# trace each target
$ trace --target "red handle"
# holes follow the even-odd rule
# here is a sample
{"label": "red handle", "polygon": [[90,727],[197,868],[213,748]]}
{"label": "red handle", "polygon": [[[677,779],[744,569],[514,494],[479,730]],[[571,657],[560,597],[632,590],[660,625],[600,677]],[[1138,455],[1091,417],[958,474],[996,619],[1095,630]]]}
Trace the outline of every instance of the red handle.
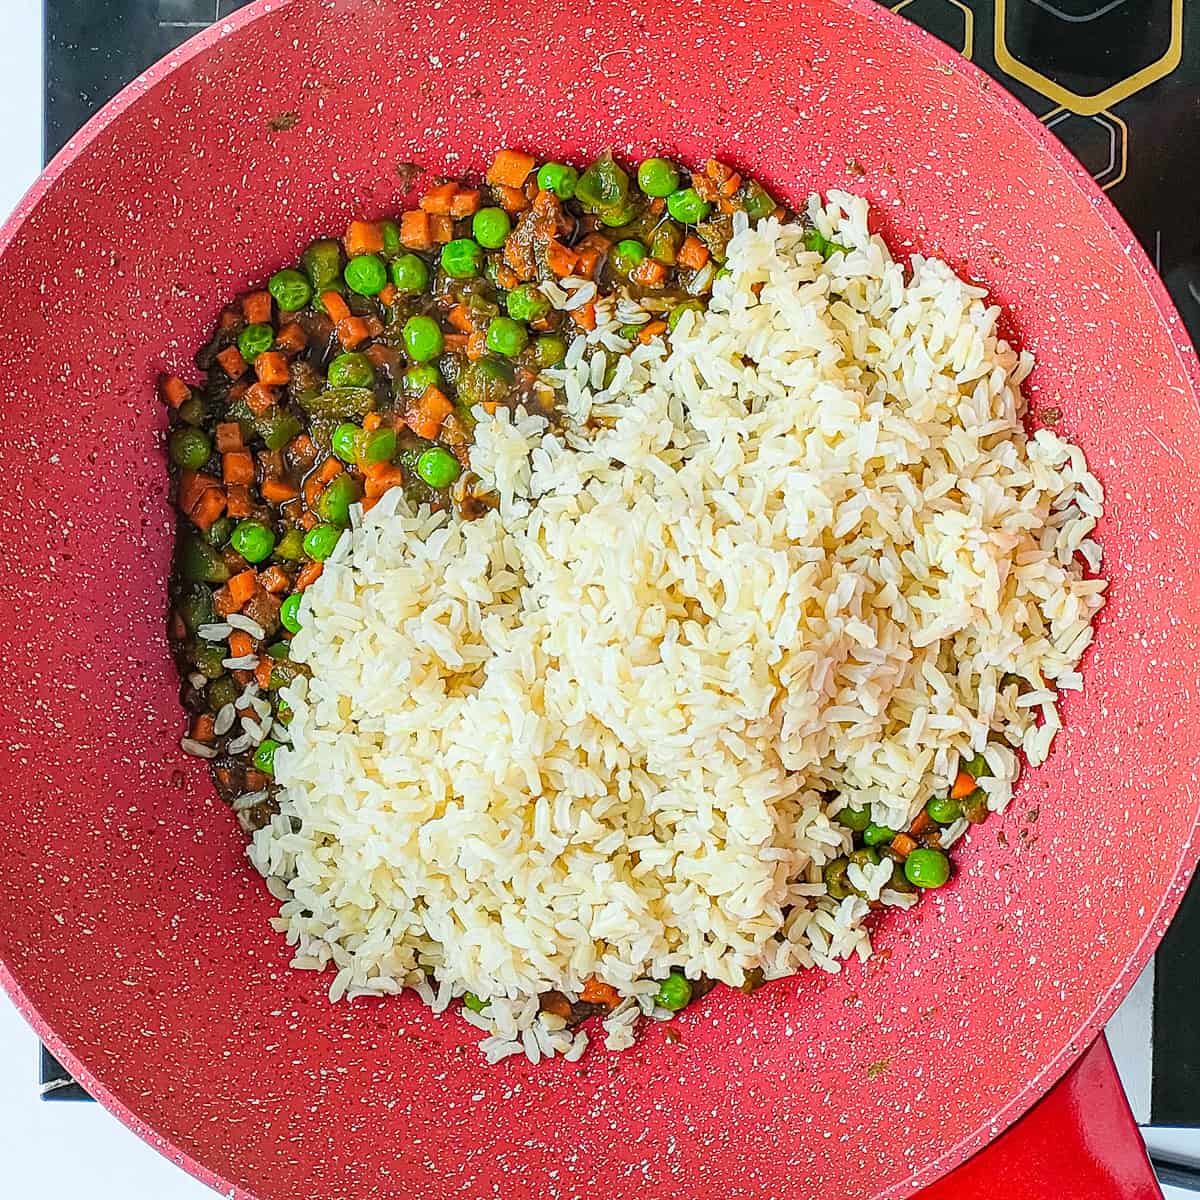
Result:
{"label": "red handle", "polygon": [[999,1194],[1006,1200],[1161,1200],[1162,1196],[1141,1137],[1126,1100],[1108,1047],[1102,1035],[1048,1094],[1016,1124],[953,1173],[919,1193],[913,1200],[995,1200]]}

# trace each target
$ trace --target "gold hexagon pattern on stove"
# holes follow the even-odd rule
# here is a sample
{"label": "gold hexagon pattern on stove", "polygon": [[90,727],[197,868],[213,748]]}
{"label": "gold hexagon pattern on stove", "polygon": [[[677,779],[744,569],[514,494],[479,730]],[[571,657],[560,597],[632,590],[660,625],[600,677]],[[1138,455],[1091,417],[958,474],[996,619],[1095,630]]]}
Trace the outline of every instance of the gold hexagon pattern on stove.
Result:
{"label": "gold hexagon pattern on stove", "polygon": [[891,11],[900,13],[955,49],[966,59],[972,59],[974,47],[974,12],[959,0],[901,0],[891,7]]}
{"label": "gold hexagon pattern on stove", "polygon": [[1124,180],[1126,174],[1128,153],[1128,128],[1125,122],[1115,114],[1107,111],[1086,116],[1080,115],[1060,106],[1040,118],[1071,151],[1084,166],[1103,190],[1107,190]]}
{"label": "gold hexagon pattern on stove", "polygon": [[[1010,45],[1010,30],[1019,21],[1031,19],[1031,14],[1041,22],[1059,22],[1064,45],[1070,43],[1073,28],[1093,23],[1121,8],[1132,0],[1074,0],[1073,4],[1059,0],[995,0],[994,57],[998,66],[1014,78],[1073,113],[1084,117],[1095,116],[1172,72],[1182,60],[1183,0],[1161,0],[1149,6],[1161,10],[1160,44],[1163,48],[1152,60],[1133,67],[1124,77],[1115,80],[1094,94],[1083,94],[1054,79],[1027,61],[1022,60]],[[1152,13],[1147,10],[1147,32],[1153,33]],[[1046,45],[1044,30],[1041,35],[1041,44]]]}

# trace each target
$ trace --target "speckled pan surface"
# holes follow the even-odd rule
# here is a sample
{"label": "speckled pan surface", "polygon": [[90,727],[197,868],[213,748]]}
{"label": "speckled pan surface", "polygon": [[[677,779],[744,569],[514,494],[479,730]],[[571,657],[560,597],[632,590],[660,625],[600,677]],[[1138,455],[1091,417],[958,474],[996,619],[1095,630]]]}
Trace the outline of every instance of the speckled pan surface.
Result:
{"label": "speckled pan surface", "polygon": [[[1192,536],[1200,500],[1200,412],[1193,355],[1148,264],[1101,195],[983,78],[895,19],[861,3],[597,5],[568,17],[556,6],[455,0],[424,6],[381,0],[297,0],[249,9],[137,83],[69,147],[0,237],[1,625],[6,635],[2,730],[7,806],[0,832],[0,978],[55,1049],[125,1121],[228,1196],[270,1198],[555,1196],[898,1197],[955,1165],[1051,1085],[1111,1010],[1166,924],[1196,850],[1200,587]],[[398,203],[398,161],[456,172],[476,169],[504,142],[577,159],[608,145],[630,154],[657,146],[692,161],[716,150],[797,200],[810,187],[851,186],[872,197],[895,244],[945,254],[1013,308],[1012,333],[1040,357],[1033,393],[1085,447],[1111,497],[1103,532],[1113,595],[1051,763],[1025,781],[1010,813],[970,836],[955,885],[878,927],[876,956],[866,967],[772,986],[753,1000],[724,991],[677,1020],[678,1045],[653,1028],[630,1054],[482,1070],[468,1026],[404,1000],[330,1007],[322,978],[287,970],[288,952],[265,925],[273,904],[243,863],[240,836],[202,773],[177,752],[180,718],[162,626],[170,534],[153,377],[163,365],[182,370],[225,297],[293,258],[307,238]]]}

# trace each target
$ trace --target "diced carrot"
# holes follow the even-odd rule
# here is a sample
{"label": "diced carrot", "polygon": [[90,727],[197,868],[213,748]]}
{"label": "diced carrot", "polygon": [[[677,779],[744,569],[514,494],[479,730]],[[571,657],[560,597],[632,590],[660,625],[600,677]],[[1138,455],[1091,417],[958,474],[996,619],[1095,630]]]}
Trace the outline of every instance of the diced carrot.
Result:
{"label": "diced carrot", "polygon": [[429,226],[432,242],[436,244],[446,244],[454,238],[454,219],[447,215],[434,214],[429,216]]}
{"label": "diced carrot", "polygon": [[259,584],[267,591],[273,594],[280,594],[287,591],[290,586],[289,578],[282,568],[277,565],[272,565],[259,574]]}
{"label": "diced carrot", "polygon": [[278,450],[265,449],[258,452],[257,459],[263,478],[276,478],[283,473],[284,465],[282,451]]}
{"label": "diced carrot", "polygon": [[687,235],[677,252],[676,259],[678,264],[691,270],[699,270],[708,262],[710,255],[709,250],[701,240],[693,235]]}
{"label": "diced carrot", "polygon": [[599,262],[600,255],[595,249],[585,248],[577,252],[574,274],[583,278],[592,279]]}
{"label": "diced carrot", "polygon": [[204,743],[212,742],[215,736],[215,723],[213,715],[208,713],[197,714],[192,723],[190,735],[193,740]]}
{"label": "diced carrot", "polygon": [[593,976],[586,981],[580,994],[581,1000],[588,1003],[601,1004],[610,1008],[615,1007],[620,1001],[620,996],[615,988]]}
{"label": "diced carrot", "polygon": [[310,530],[321,523],[319,517],[312,512],[307,511],[301,514],[301,523],[305,531]]}
{"label": "diced carrot", "polygon": [[706,175],[700,172],[693,172],[691,178],[692,187],[699,197],[709,203],[715,203],[718,198],[717,185]]}
{"label": "diced carrot", "polygon": [[239,658],[254,654],[254,643],[250,635],[242,630],[236,629],[229,634],[229,641],[230,657]]}
{"label": "diced carrot", "polygon": [[203,493],[189,511],[190,520],[201,530],[207,532],[226,508],[227,502],[225,493],[220,488],[210,488]]}
{"label": "diced carrot", "polygon": [[220,490],[220,484],[215,478],[206,474],[185,470],[181,474],[178,492],[178,500],[180,508],[186,513],[191,513],[204,493],[209,490]]}
{"label": "diced carrot", "polygon": [[551,240],[548,244],[546,250],[546,263],[552,273],[561,278],[572,274],[576,264],[577,256],[572,250],[564,246],[559,242]]}
{"label": "diced carrot", "polygon": [[319,482],[323,485],[327,484],[343,472],[343,466],[336,458],[329,457],[317,471],[315,476]]}
{"label": "diced carrot", "polygon": [[216,615],[222,617],[238,611],[238,607],[233,601],[228,586],[224,585],[213,592],[213,607]]}
{"label": "diced carrot", "polygon": [[159,389],[162,400],[172,408],[178,408],[192,396],[191,388],[178,376],[162,375],[159,380]]}
{"label": "diced carrot", "polygon": [[403,485],[404,480],[403,471],[397,466],[385,462],[383,471],[374,472],[364,482],[364,493],[367,498],[376,498],[392,487]]}
{"label": "diced carrot", "polygon": [[653,338],[666,332],[667,328],[667,322],[660,320],[649,322],[643,326],[638,336],[638,340],[640,344],[645,345],[649,343]]}
{"label": "diced carrot", "polygon": [[419,208],[402,213],[400,224],[400,236],[402,244],[410,250],[430,250],[432,243],[428,214]]}
{"label": "diced carrot", "polygon": [[232,577],[227,584],[231,598],[239,610],[253,595],[258,585],[256,574],[253,569],[247,569]]}
{"label": "diced carrot", "polygon": [[469,340],[468,335],[461,333],[444,334],[444,348],[447,353],[463,353],[467,352]]}
{"label": "diced carrot", "polygon": [[274,665],[273,661],[270,656],[264,654],[260,658],[254,672],[254,677],[260,689],[265,690],[269,688]]}
{"label": "diced carrot", "polygon": [[320,577],[323,569],[323,562],[312,562],[307,564],[300,570],[295,583],[295,590],[303,591]]}
{"label": "diced carrot", "polygon": [[282,480],[271,478],[264,480],[260,489],[263,499],[269,503],[282,504],[297,498],[299,494],[298,489],[293,485]]}
{"label": "diced carrot", "polygon": [[452,403],[436,386],[430,385],[425,390],[414,406],[406,412],[405,419],[411,429],[419,436],[429,440],[434,440],[443,420],[453,409]]}
{"label": "diced carrot", "polygon": [[730,167],[714,159],[709,159],[706,164],[705,171],[706,176],[712,181],[718,196],[729,197],[733,195],[741,184],[741,176]]}
{"label": "diced carrot", "polygon": [[248,389],[249,385],[245,380],[235,383],[229,388],[227,395],[227,401],[232,404],[244,397]]}
{"label": "diced carrot", "polygon": [[950,791],[950,799],[961,799],[970,795],[978,786],[975,777],[963,770],[959,770]]}
{"label": "diced carrot", "polygon": [[268,386],[285,386],[289,381],[289,367],[286,356],[281,352],[275,350],[258,354],[254,364],[256,375],[259,382]]}
{"label": "diced carrot", "polygon": [[338,322],[336,329],[338,338],[344,349],[351,350],[359,346],[371,336],[370,329],[367,322],[363,318],[351,316]]}
{"label": "diced carrot", "polygon": [[311,462],[316,453],[316,447],[307,433],[300,433],[289,442],[287,449],[293,461],[299,465],[306,465],[306,461]]}
{"label": "diced carrot", "polygon": [[232,308],[225,308],[220,315],[218,326],[221,330],[226,330],[234,328],[244,324],[244,320],[240,312]]}
{"label": "diced carrot", "polygon": [[268,291],[263,290],[250,293],[242,298],[242,309],[246,322],[252,324],[270,324],[272,317],[272,297]]}
{"label": "diced carrot", "polygon": [[480,208],[480,193],[478,189],[469,189],[459,188],[452,198],[448,214],[457,219],[473,215]]}
{"label": "diced carrot", "polygon": [[223,479],[226,484],[251,484],[254,480],[254,466],[252,457],[247,450],[226,452],[222,457],[223,467]]}
{"label": "diced carrot", "polygon": [[523,211],[530,206],[530,202],[523,191],[517,188],[500,185],[496,185],[496,190],[501,206],[506,212],[513,214]]}
{"label": "diced carrot", "polygon": [[383,415],[376,411],[366,413],[362,421],[362,427],[364,431],[371,432],[381,427],[383,423]]}
{"label": "diced carrot", "polygon": [[651,215],[660,215],[665,209],[665,200],[662,198],[655,198],[650,201],[648,208]]}
{"label": "diced carrot", "polygon": [[248,486],[244,484],[234,484],[227,487],[227,509],[229,516],[238,519],[243,519],[249,517],[253,510]]}
{"label": "diced carrot", "polygon": [[292,322],[281,329],[276,337],[275,345],[280,350],[286,353],[297,353],[305,348],[307,344],[307,335],[302,327],[297,322]]}
{"label": "diced carrot", "polygon": [[476,361],[487,354],[486,332],[482,330],[476,330],[467,336],[466,354],[470,361]]}
{"label": "diced carrot", "polygon": [[383,333],[385,326],[377,317],[371,316],[363,318],[366,324],[367,332],[369,337],[377,337]]}
{"label": "diced carrot", "polygon": [[340,321],[348,318],[352,315],[344,298],[338,293],[334,291],[328,291],[321,294],[320,298],[327,314],[335,325]]}
{"label": "diced carrot", "polygon": [[378,294],[378,298],[381,304],[388,306],[392,305],[395,301],[398,295],[398,291],[394,284],[388,282]]}
{"label": "diced carrot", "polygon": [[596,326],[596,314],[594,302],[590,302],[571,310],[570,315],[575,324],[580,328],[589,331],[594,330]]}
{"label": "diced carrot", "polygon": [[257,382],[247,390],[245,399],[247,405],[255,415],[260,416],[276,404],[278,397],[278,392],[273,388],[261,382]]}
{"label": "diced carrot", "polygon": [[903,833],[898,833],[893,838],[891,844],[893,850],[902,857],[906,857],[910,853],[917,847],[917,842],[910,835]]}
{"label": "diced carrot", "polygon": [[513,149],[503,149],[496,156],[487,173],[486,179],[490,184],[515,188],[521,188],[536,162],[532,156]]}
{"label": "diced carrot", "polygon": [[569,1022],[571,1015],[571,1004],[565,995],[557,991],[544,992],[540,997],[539,1010],[560,1018]]}
{"label": "diced carrot", "polygon": [[217,423],[215,431],[215,443],[217,451],[224,453],[238,450],[244,448],[242,430],[239,422],[235,421]]}
{"label": "diced carrot", "polygon": [[510,290],[516,287],[520,281],[518,277],[511,267],[505,264],[501,264],[496,271],[496,283],[498,287],[506,290]]}
{"label": "diced carrot", "polygon": [[248,365],[237,347],[232,345],[218,353],[216,357],[222,368],[230,379],[238,379],[245,374]]}
{"label": "diced carrot", "polygon": [[489,415],[494,415],[498,407],[498,402],[494,400],[484,400],[482,406]]}
{"label": "diced carrot", "polygon": [[459,331],[468,333],[472,331],[474,326],[469,310],[465,304],[458,304],[450,309],[448,316],[449,323]]}
{"label": "diced carrot", "polygon": [[909,828],[909,834],[917,838],[936,824],[935,823],[924,808],[916,815]]}
{"label": "diced carrot", "polygon": [[382,230],[378,224],[361,220],[353,220],[348,227],[343,242],[347,255],[353,257],[368,254],[377,254],[382,253],[384,246]]}
{"label": "diced carrot", "polygon": [[666,278],[667,268],[654,259],[647,256],[630,272],[630,278],[633,282],[645,287],[653,287],[660,286]]}
{"label": "diced carrot", "polygon": [[427,213],[443,215],[450,214],[453,199],[459,188],[457,183],[452,180],[433,186],[424,193],[418,202],[420,208]]}
{"label": "diced carrot", "polygon": [[363,499],[359,502],[364,514],[370,511],[378,502],[378,497],[364,495]]}

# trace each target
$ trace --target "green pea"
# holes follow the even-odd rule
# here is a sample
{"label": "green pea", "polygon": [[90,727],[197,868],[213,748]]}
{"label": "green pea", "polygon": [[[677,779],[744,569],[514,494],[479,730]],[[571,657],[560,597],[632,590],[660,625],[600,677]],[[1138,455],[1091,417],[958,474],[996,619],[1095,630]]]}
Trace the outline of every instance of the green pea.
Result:
{"label": "green pea", "polygon": [[642,330],[642,326],[638,324],[625,324],[618,327],[618,332],[619,336],[628,341],[636,341],[639,337]]}
{"label": "green pea", "polygon": [[930,819],[941,825],[948,825],[959,819],[962,815],[962,806],[959,800],[948,797],[932,797],[926,805],[926,811]]}
{"label": "green pea", "polygon": [[276,546],[274,552],[277,558],[292,561],[299,560],[304,552],[303,546],[304,534],[302,530],[293,528],[286,531]]}
{"label": "green pea", "polygon": [[312,289],[319,296],[322,292],[337,288],[341,283],[341,245],[332,239],[321,239],[314,242],[307,248],[302,256],[302,265]]}
{"label": "green pea", "polygon": [[351,387],[368,388],[374,385],[376,376],[373,365],[364,354],[351,352],[339,355],[329,365],[327,376],[329,387]]}
{"label": "green pea", "polygon": [[397,435],[393,429],[384,427],[371,431],[364,440],[361,458],[367,462],[385,462],[391,459],[397,448]]}
{"label": "green pea", "polygon": [[863,832],[871,822],[869,807],[858,808],[854,807],[845,807],[837,813],[835,819],[848,828],[857,832]]}
{"label": "green pea", "polygon": [[213,523],[206,535],[210,545],[217,547],[223,546],[228,542],[235,524],[231,518],[224,516]]}
{"label": "green pea", "polygon": [[704,304],[697,300],[689,300],[680,303],[673,308],[668,315],[667,324],[669,333],[673,333],[677,327],[685,312],[691,311],[702,314],[705,310]]}
{"label": "green pea", "polygon": [[509,316],[518,321],[532,321],[544,318],[551,312],[552,307],[549,301],[536,285],[526,283],[520,285],[508,293],[505,304]]}
{"label": "green pea", "polygon": [[630,224],[636,216],[638,209],[631,199],[607,209],[600,210],[598,214],[600,222],[606,226],[615,228]]}
{"label": "green pea", "polygon": [[434,446],[424,451],[417,460],[416,470],[420,478],[432,488],[439,489],[450,486],[459,476],[462,470],[455,456],[443,448]]}
{"label": "green pea", "polygon": [[250,324],[242,331],[238,338],[238,348],[242,356],[248,363],[252,363],[260,354],[270,350],[274,344],[275,334],[272,326],[265,324]]}
{"label": "green pea", "polygon": [[170,436],[168,443],[169,456],[176,465],[187,470],[199,470],[207,463],[212,451],[211,440],[205,432],[199,429],[189,428],[175,430]]}
{"label": "green pea", "polygon": [[347,285],[352,291],[365,296],[376,296],[388,283],[388,270],[382,259],[372,253],[353,257],[347,264],[344,271],[344,278]]}
{"label": "green pea", "polygon": [[414,362],[421,363],[428,362],[441,354],[444,348],[444,336],[442,330],[433,318],[421,314],[408,319],[403,328],[403,340],[407,352]]}
{"label": "green pea", "polygon": [[345,463],[353,463],[357,455],[358,438],[362,431],[360,426],[349,422],[345,422],[338,425],[334,430],[331,441],[331,445],[334,455]]}
{"label": "green pea", "polygon": [[903,894],[915,894],[917,890],[907,878],[904,872],[903,861],[897,861],[892,874],[887,882],[886,887]]}
{"label": "green pea", "polygon": [[341,531],[337,527],[327,524],[319,524],[305,534],[303,541],[303,550],[308,557],[315,561],[324,561],[333,553],[339,540]]}
{"label": "green pea", "polygon": [[880,854],[872,847],[861,847],[852,852],[848,857],[849,862],[864,867],[871,865],[877,865],[880,861]]}
{"label": "green pea", "polygon": [[402,246],[399,228],[395,222],[388,220],[380,223],[380,229],[383,245],[383,253],[388,259],[393,259],[400,253]]}
{"label": "green pea", "polygon": [[904,873],[908,881],[919,888],[929,889],[941,887],[948,881],[951,871],[949,857],[940,850],[928,848],[918,848],[911,851],[905,860]]}
{"label": "green pea", "polygon": [[408,395],[418,396],[424,393],[427,388],[431,386],[441,388],[443,384],[442,374],[432,363],[420,366],[414,367],[405,372],[403,378],[403,388]]}
{"label": "green pea", "polygon": [[684,224],[696,224],[705,219],[711,210],[711,204],[701,198],[692,187],[687,187],[672,192],[667,198],[667,208],[672,218]]}
{"label": "green pea", "polygon": [[991,777],[993,773],[986,760],[982,754],[977,754],[969,761],[962,764],[962,769],[976,779],[983,777]]}
{"label": "green pea", "polygon": [[424,260],[412,253],[406,253],[395,259],[391,265],[392,282],[399,291],[405,293],[419,293],[425,290],[429,281],[429,270]]}
{"label": "green pea", "polygon": [[270,556],[275,546],[275,536],[269,528],[258,521],[247,520],[239,522],[230,535],[230,543],[233,549],[250,563],[261,562]]}
{"label": "green pea", "polygon": [[205,421],[207,414],[206,404],[197,396],[192,396],[182,404],[178,410],[178,415],[181,421],[190,426],[199,426]]}
{"label": "green pea", "polygon": [[692,985],[682,972],[673,970],[661,983],[654,999],[655,1006],[677,1013],[688,1005],[692,997]]}
{"label": "green pea", "polygon": [[468,991],[463,994],[462,1001],[463,1005],[471,1011],[476,1013],[480,1013],[488,1006],[488,1002],[483,1000],[473,992]]}
{"label": "green pea", "polygon": [[350,523],[349,508],[360,498],[361,490],[356,480],[346,473],[342,473],[327,485],[317,501],[317,512],[323,521],[335,526],[346,527]]}
{"label": "green pea", "polygon": [[281,310],[291,312],[301,309],[311,301],[313,294],[313,289],[309,279],[299,271],[293,268],[286,268],[273,274],[268,283],[268,290]]}
{"label": "green pea", "polygon": [[458,279],[470,278],[479,274],[483,264],[484,254],[481,246],[471,238],[459,238],[446,243],[441,252],[441,266],[446,275]]}
{"label": "green pea", "polygon": [[486,207],[478,210],[474,215],[472,221],[472,233],[475,240],[483,247],[490,249],[502,248],[511,230],[511,221],[508,215],[502,208]]}
{"label": "green pea", "polygon": [[287,597],[281,605],[279,613],[281,622],[286,630],[294,634],[298,632],[301,626],[298,613],[302,598],[301,594],[295,593]]}
{"label": "green pea", "polygon": [[567,200],[574,196],[580,173],[573,167],[559,163],[551,162],[543,165],[538,172],[536,178],[539,189],[551,192],[561,200]]}
{"label": "green pea", "polygon": [[826,864],[822,871],[822,878],[829,896],[836,900],[844,899],[855,892],[847,878],[848,858],[840,857]]}
{"label": "green pea", "polygon": [[547,335],[536,338],[533,348],[535,363],[539,369],[552,367],[557,365],[565,359],[566,351],[566,344],[563,338],[555,335]]}
{"label": "green pea", "polygon": [[196,669],[207,678],[211,680],[220,677],[226,671],[222,664],[227,652],[223,644],[205,643],[200,643],[195,648],[192,654],[192,662]]}
{"label": "green pea", "polygon": [[241,687],[231,675],[224,675],[223,677],[215,679],[208,685],[207,694],[207,702],[210,710],[215,713],[227,705],[235,703],[241,693]]}
{"label": "green pea", "polygon": [[253,764],[256,769],[270,776],[274,777],[274,761],[276,752],[280,747],[280,743],[268,738],[260,743],[253,756]]}
{"label": "green pea", "polygon": [[623,239],[616,244],[611,253],[609,261],[615,270],[624,275],[628,275],[645,259],[647,251],[642,242],[634,239]]}
{"label": "green pea", "polygon": [[867,846],[875,846],[890,842],[897,835],[899,831],[872,822],[867,825],[863,832],[863,840]]}
{"label": "green pea", "polygon": [[294,715],[289,705],[281,697],[277,698],[276,719],[282,724],[286,726],[290,723]]}
{"label": "green pea", "polygon": [[637,173],[638,186],[648,196],[659,198],[669,196],[678,189],[680,177],[678,169],[667,159],[655,157],[644,160],[639,166]]}
{"label": "green pea", "polygon": [[507,317],[497,317],[489,323],[485,339],[488,350],[510,357],[514,357],[522,352],[529,343],[529,334],[523,325]]}

